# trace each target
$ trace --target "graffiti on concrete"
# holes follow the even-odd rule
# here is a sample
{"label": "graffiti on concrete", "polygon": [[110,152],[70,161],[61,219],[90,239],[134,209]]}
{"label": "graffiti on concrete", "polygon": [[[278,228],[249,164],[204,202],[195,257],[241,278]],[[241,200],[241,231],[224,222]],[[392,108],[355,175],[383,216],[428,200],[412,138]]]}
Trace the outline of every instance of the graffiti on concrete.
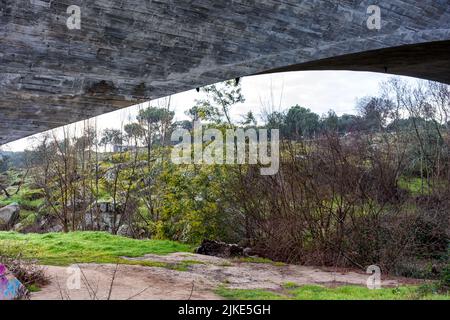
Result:
{"label": "graffiti on concrete", "polygon": [[19,299],[26,296],[26,289],[19,280],[12,275],[4,265],[0,264],[0,300],[14,300]]}

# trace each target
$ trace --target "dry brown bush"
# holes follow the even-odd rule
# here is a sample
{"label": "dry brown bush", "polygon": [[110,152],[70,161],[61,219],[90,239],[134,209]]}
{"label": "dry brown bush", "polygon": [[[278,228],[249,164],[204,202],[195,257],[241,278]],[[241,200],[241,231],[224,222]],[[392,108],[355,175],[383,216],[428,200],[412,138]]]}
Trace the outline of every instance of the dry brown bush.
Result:
{"label": "dry brown bush", "polygon": [[359,135],[344,138],[331,134],[312,142],[285,142],[282,147],[282,159],[279,173],[274,176],[260,176],[258,168],[250,167],[234,189],[235,202],[245,213],[246,240],[261,255],[275,260],[305,264],[365,268],[370,265],[379,265],[386,272],[402,274],[402,267],[412,259],[433,259],[446,252],[449,236],[449,201],[444,201],[444,193],[427,194],[425,203],[399,187],[399,180],[407,166],[403,146],[394,145],[391,137]]}

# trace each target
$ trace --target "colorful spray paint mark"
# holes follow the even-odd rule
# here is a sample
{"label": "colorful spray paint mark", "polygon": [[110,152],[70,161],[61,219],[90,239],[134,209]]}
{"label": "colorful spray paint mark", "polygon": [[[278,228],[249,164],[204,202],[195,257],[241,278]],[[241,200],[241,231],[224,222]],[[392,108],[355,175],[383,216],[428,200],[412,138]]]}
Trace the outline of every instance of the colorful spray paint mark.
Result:
{"label": "colorful spray paint mark", "polygon": [[26,288],[22,285],[20,281],[11,274],[10,274],[8,270],[4,265],[0,264],[0,300],[12,300],[19,299],[24,296],[26,292]]}

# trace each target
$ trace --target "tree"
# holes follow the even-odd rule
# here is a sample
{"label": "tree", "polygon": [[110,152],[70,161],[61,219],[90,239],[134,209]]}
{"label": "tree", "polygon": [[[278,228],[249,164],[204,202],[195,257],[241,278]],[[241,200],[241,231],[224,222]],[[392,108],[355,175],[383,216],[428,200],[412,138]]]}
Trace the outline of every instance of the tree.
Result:
{"label": "tree", "polygon": [[266,115],[266,126],[270,129],[279,129],[283,134],[285,131],[285,125],[286,127],[285,118],[285,114],[281,112],[276,111]]}
{"label": "tree", "polygon": [[193,129],[193,126],[191,121],[187,120],[183,120],[185,121],[178,121],[173,124],[172,128],[175,129],[184,129],[190,131],[194,130]]}
{"label": "tree", "polygon": [[339,118],[337,114],[332,110],[329,110],[327,114],[322,120],[322,128],[326,131],[328,131],[337,132],[339,128]]}
{"label": "tree", "polygon": [[252,111],[250,111],[245,115],[243,116],[243,120],[241,121],[241,125],[246,126],[257,126],[257,121]]}
{"label": "tree", "polygon": [[345,114],[339,117],[334,111],[330,110],[326,116],[321,119],[321,130],[332,131],[338,133],[342,135],[353,131],[357,131],[361,129],[361,124],[362,126],[363,121],[361,117],[355,115]]}
{"label": "tree", "polygon": [[147,154],[149,165],[150,166],[152,146],[156,137],[160,137],[161,144],[164,144],[167,138],[168,130],[171,126],[172,121],[175,115],[173,111],[168,110],[168,108],[149,107],[145,109],[140,110],[139,114],[137,118],[139,122],[144,129],[144,135],[147,147]]}
{"label": "tree", "polygon": [[359,126],[361,122],[361,118],[355,115],[345,114],[338,118],[338,127],[339,133],[343,134],[358,130]]}
{"label": "tree", "polygon": [[387,124],[389,115],[391,115],[394,109],[394,103],[389,99],[382,97],[365,97],[358,102],[357,108],[359,113],[363,120],[364,130],[371,131],[379,131],[383,129]]}
{"label": "tree", "polygon": [[138,141],[145,135],[145,132],[142,126],[138,123],[131,123],[124,126],[124,130],[129,140],[134,140],[134,144],[137,146],[138,145]]}
{"label": "tree", "polygon": [[123,141],[123,136],[121,130],[115,129],[105,129],[102,133],[102,135],[100,141],[100,145],[103,145],[105,148],[105,152],[108,145],[122,145]]}
{"label": "tree", "polygon": [[208,99],[202,102],[203,106],[210,110],[219,109],[223,115],[230,126],[232,126],[230,111],[231,107],[236,104],[245,102],[245,99],[242,93],[241,83],[237,83],[233,80],[229,80],[218,84],[211,85],[203,88],[202,91],[207,94]]}
{"label": "tree", "polygon": [[291,138],[295,139],[299,139],[303,137],[313,137],[319,129],[319,116],[311,111],[310,109],[304,108],[297,105],[291,108],[290,108],[286,115],[286,121],[285,119],[286,127],[286,135]]}
{"label": "tree", "polygon": [[217,107],[212,105],[206,100],[195,100],[196,104],[186,112],[186,115],[190,117],[193,122],[201,120],[214,122],[219,124],[223,115]]}
{"label": "tree", "polygon": [[0,154],[0,173],[3,172],[7,171],[8,169],[8,163],[9,157],[5,155]]}

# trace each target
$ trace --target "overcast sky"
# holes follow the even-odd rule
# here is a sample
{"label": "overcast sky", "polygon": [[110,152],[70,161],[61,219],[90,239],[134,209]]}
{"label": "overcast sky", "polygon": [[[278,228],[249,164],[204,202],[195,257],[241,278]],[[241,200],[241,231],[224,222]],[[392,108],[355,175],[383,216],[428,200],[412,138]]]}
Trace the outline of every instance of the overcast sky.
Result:
{"label": "overcast sky", "polygon": [[[309,108],[314,112],[322,115],[333,109],[339,115],[346,113],[354,113],[357,100],[366,96],[377,95],[380,83],[393,76],[378,73],[339,71],[309,71],[307,72],[292,72],[258,76],[246,77],[241,80],[243,93],[246,99],[245,103],[234,106],[232,110],[233,119],[238,120],[249,111],[253,111],[256,116],[260,115],[263,108],[272,106],[277,110],[284,110],[296,104]],[[121,124],[128,119],[133,119],[139,110],[139,106],[131,107],[97,117],[97,124],[100,131],[106,128],[120,128]],[[194,105],[194,100],[202,98],[202,94],[193,90],[172,96],[171,105],[176,114],[176,120],[186,120],[185,111]],[[36,139],[26,138],[1,147],[2,150],[11,151],[20,151],[30,147]],[[153,101],[152,105],[157,105],[159,101]]]}

